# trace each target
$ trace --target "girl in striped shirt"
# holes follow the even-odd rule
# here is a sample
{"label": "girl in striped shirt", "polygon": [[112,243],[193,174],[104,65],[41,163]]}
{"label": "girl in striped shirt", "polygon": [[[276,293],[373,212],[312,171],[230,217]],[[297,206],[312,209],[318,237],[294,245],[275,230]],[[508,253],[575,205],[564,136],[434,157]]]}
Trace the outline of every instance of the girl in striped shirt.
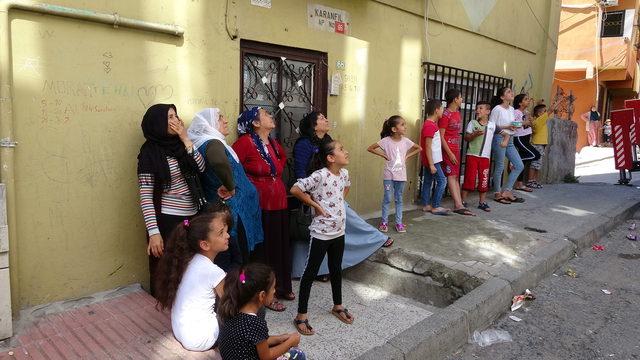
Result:
{"label": "girl in striped shirt", "polygon": [[148,249],[150,274],[151,294],[154,293],[154,277],[158,259],[162,256],[166,240],[177,225],[196,214],[206,203],[199,179],[199,174],[205,170],[205,163],[199,152],[194,150],[192,142],[188,137],[184,124],[178,116],[175,104],[157,104],[150,107],[144,115],[141,126],[146,142],[142,145],[138,158],[138,177],[140,202],[148,236]]}

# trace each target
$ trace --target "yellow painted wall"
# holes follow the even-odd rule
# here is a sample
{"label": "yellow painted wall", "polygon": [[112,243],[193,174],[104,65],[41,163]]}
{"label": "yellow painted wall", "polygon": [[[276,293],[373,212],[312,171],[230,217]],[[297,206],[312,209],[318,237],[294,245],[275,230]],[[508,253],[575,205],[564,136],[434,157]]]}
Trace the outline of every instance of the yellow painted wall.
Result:
{"label": "yellow painted wall", "polygon": [[[175,37],[17,11],[11,14],[14,96],[16,174],[16,228],[11,230],[11,264],[13,309],[79,296],[134,282],[148,283],[144,228],[138,204],[136,174],[136,155],[143,140],[139,125],[146,107],[157,102],[173,102],[186,122],[202,107],[218,106],[233,119],[239,110],[240,65],[238,40],[230,40],[225,29],[225,0],[201,0],[183,1],[153,0],[83,1],[55,0],[55,4],[101,11],[149,21],[179,24],[185,28],[184,40]],[[229,0],[228,19],[231,32],[237,31],[240,38],[328,52],[329,75],[336,73],[335,60],[345,61],[343,94],[328,99],[328,118],[336,124],[331,136],[343,141],[351,154],[352,189],[348,200],[362,213],[378,210],[383,162],[364,151],[367,145],[377,140],[383,118],[398,112],[408,120],[410,137],[417,141],[417,122],[421,116],[422,60],[513,78],[517,90],[531,74],[533,95],[549,94],[555,50],[529,9],[510,0],[497,0],[477,29],[472,26],[460,0],[432,0],[428,55],[423,37],[422,0],[364,1],[321,1],[323,5],[348,11],[351,16],[351,36],[311,30],[307,25],[307,1],[295,0],[274,0],[271,10],[252,6],[249,0]],[[556,0],[528,0],[544,27],[557,27],[559,8]],[[416,191],[414,180],[406,192],[407,199]],[[415,175],[415,163],[408,170]]]}

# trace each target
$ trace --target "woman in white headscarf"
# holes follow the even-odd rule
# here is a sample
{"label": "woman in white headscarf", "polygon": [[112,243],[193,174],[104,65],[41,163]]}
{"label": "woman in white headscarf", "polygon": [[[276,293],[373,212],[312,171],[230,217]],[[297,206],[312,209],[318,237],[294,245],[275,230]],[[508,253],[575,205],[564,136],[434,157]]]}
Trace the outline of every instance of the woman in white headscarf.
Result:
{"label": "woman in white headscarf", "polygon": [[206,198],[210,202],[223,201],[231,208],[233,219],[233,228],[229,230],[231,241],[229,245],[229,250],[218,255],[214,262],[227,272],[249,260],[249,253],[253,251],[256,245],[263,242],[264,237],[257,190],[247,177],[235,151],[226,142],[225,137],[229,134],[228,121],[218,108],[206,108],[196,114],[187,132],[196,149],[202,154],[206,163],[206,169],[202,176],[202,183]]}

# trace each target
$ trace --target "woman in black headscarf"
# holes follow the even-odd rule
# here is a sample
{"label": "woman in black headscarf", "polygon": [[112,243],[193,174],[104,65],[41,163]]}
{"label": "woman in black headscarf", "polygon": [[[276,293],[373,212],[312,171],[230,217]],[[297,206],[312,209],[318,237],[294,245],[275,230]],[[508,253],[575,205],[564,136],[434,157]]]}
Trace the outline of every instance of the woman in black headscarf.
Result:
{"label": "woman in black headscarf", "polygon": [[192,142],[188,137],[184,124],[178,116],[175,104],[157,104],[150,107],[144,115],[141,125],[145,141],[139,152],[137,169],[141,207],[148,235],[148,249],[151,287],[150,292],[154,292],[154,275],[158,260],[162,256],[165,242],[177,224],[187,221],[201,209],[206,203],[198,175],[205,170],[205,163],[199,152],[194,150]]}

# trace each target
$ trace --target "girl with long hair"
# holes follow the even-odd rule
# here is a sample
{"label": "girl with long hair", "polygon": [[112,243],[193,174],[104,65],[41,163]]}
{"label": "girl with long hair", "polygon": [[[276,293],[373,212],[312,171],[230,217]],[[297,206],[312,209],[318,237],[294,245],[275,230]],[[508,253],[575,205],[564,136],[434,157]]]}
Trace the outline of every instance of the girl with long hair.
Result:
{"label": "girl with long hair", "polygon": [[336,141],[321,145],[314,168],[318,169],[308,177],[299,179],[290,190],[291,194],[313,209],[315,217],[309,227],[311,235],[310,248],[305,269],[300,282],[298,313],[294,320],[295,328],[303,335],[313,335],[314,331],[308,320],[307,312],[309,296],[313,281],[325,256],[327,256],[334,305],[331,311],[339,320],[350,325],[355,319],[342,304],[342,260],[345,243],[345,199],[350,186],[348,171],[343,168],[349,164],[349,156],[342,144]]}
{"label": "girl with long hair", "polygon": [[[492,158],[494,162],[493,183],[495,193],[494,200],[503,204],[509,204],[513,202],[524,202],[524,199],[513,195],[512,190],[515,182],[518,176],[523,170],[524,166],[518,152],[513,143],[513,134],[517,127],[515,122],[514,108],[510,105],[514,98],[512,90],[508,87],[501,87],[491,101],[492,108],[489,120],[496,124],[496,131],[493,138],[492,151]],[[513,165],[513,168],[508,177],[506,183],[502,186],[502,179],[505,168],[504,160],[506,156]],[[508,142],[506,147],[501,146],[505,136],[509,136]]]}
{"label": "girl with long hair", "polygon": [[395,230],[400,233],[407,232],[402,220],[403,197],[404,187],[407,179],[406,170],[406,160],[417,154],[421,151],[421,147],[405,136],[406,132],[406,122],[400,115],[394,115],[384,121],[381,133],[381,140],[369,146],[367,151],[379,156],[386,160],[383,175],[383,188],[384,194],[382,204],[382,218],[378,229],[383,232],[388,232],[388,220],[389,206],[392,194],[395,202]]}
{"label": "girl with long hair", "polygon": [[241,359],[246,360],[305,359],[304,353],[295,347],[299,344],[300,337],[298,333],[283,334],[276,336],[269,336],[269,331],[265,319],[257,314],[263,307],[272,303],[276,289],[275,288],[276,279],[274,273],[269,266],[257,263],[250,263],[229,273],[225,281],[224,294],[221,299],[217,310],[222,323],[222,328],[218,343],[223,360],[232,360]]}
{"label": "girl with long hair", "polygon": [[[239,137],[232,147],[236,153],[249,179],[258,191],[260,206],[262,210],[262,226],[264,234],[263,248],[266,262],[274,269],[276,280],[276,297],[288,300],[296,299],[292,290],[291,277],[291,253],[289,239],[289,217],[286,188],[282,179],[282,175],[286,162],[286,157],[284,149],[278,141],[270,136],[271,131],[275,129],[275,123],[272,115],[262,108],[256,107],[243,112],[238,119],[238,131]],[[272,310],[282,312],[286,309],[285,305],[275,300],[266,307]]]}
{"label": "girl with long hair", "polygon": [[[387,247],[393,245],[393,239],[380,231],[365,221],[345,202],[346,215],[345,246],[342,267],[344,269],[362,262],[382,246]],[[317,162],[320,146],[334,141],[328,133],[330,129],[329,120],[322,113],[314,111],[309,113],[300,121],[299,130],[300,136],[295,143],[293,152],[294,160],[294,171],[296,179],[305,178],[311,175],[313,163]],[[307,229],[305,236],[293,242],[293,254],[292,277],[300,278],[304,270],[308,252],[310,237]],[[326,258],[320,266],[318,272],[320,281],[328,281],[328,268]],[[303,206],[303,211],[310,211],[307,206]]]}
{"label": "girl with long hair", "polygon": [[199,179],[199,174],[205,170],[204,160],[198,151],[194,151],[193,143],[188,137],[182,120],[178,116],[175,104],[155,104],[147,110],[142,120],[141,127],[146,140],[140,149],[137,167],[140,202],[148,236],[148,247],[151,294],[155,295],[154,280],[158,260],[163,254],[166,240],[176,225],[196,214],[207,203]]}
{"label": "girl with long hair", "polygon": [[516,122],[520,122],[522,126],[517,128],[514,135],[514,143],[524,165],[524,169],[519,175],[515,184],[514,189],[526,192],[532,192],[533,190],[524,184],[526,174],[528,173],[531,162],[536,161],[540,159],[540,154],[536,148],[531,143],[531,139],[533,131],[531,117],[529,113],[528,108],[531,102],[531,98],[526,94],[517,94],[514,99],[514,117]]}
{"label": "girl with long hair", "polygon": [[228,249],[229,239],[228,230],[231,224],[231,216],[227,207],[220,204],[205,211],[189,220],[185,220],[176,227],[169,239],[162,258],[159,263],[155,280],[156,297],[159,309],[171,309],[171,321],[173,334],[185,349],[193,351],[206,351],[212,348],[217,339],[219,331],[218,322],[214,309],[216,302],[216,296],[222,296],[225,272],[212,262],[216,256]]}

